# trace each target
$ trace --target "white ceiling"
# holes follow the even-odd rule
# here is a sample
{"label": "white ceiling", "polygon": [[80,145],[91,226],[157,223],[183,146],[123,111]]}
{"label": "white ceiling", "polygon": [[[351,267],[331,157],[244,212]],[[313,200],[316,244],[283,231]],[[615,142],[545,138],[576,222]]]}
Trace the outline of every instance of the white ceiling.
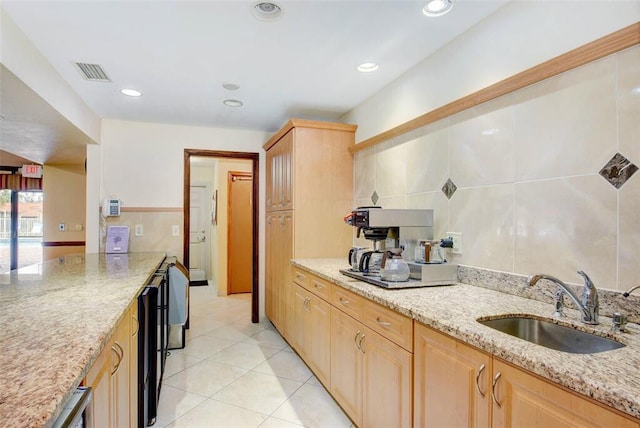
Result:
{"label": "white ceiling", "polygon": [[[275,131],[290,117],[324,120],[334,120],[362,102],[448,42],[505,4],[509,0],[458,0],[449,15],[430,19],[421,13],[425,1],[299,0],[277,0],[285,13],[275,22],[260,21],[251,14],[252,1],[231,0],[223,1],[21,1],[3,0],[1,6],[67,82],[100,117],[137,121]],[[73,66],[74,62],[101,64],[113,83],[98,83],[85,81]],[[364,61],[376,61],[380,66],[378,71],[366,75],[355,70]],[[132,87],[144,92],[141,98],[124,97],[118,91],[125,87]],[[226,98],[240,99],[244,107],[230,108],[221,103]],[[241,88],[232,92],[221,87],[226,82],[237,84]]]}

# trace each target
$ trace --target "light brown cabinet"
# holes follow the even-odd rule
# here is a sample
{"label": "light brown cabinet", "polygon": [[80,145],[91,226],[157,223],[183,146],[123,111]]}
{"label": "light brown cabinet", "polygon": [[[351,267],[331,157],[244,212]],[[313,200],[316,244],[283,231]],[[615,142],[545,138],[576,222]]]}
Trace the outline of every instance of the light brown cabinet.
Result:
{"label": "light brown cabinet", "polygon": [[[411,352],[383,335],[389,331],[404,330],[411,336],[412,320],[405,318],[399,321],[409,327],[397,327],[396,322],[384,317],[377,316],[375,331],[358,320],[362,314],[377,311],[368,307],[380,306],[357,295],[336,288],[334,295],[334,306],[331,311],[331,372],[330,391],[356,425],[366,427],[412,427],[412,382],[413,376]],[[349,312],[342,312],[344,307]],[[351,316],[356,315],[357,319]]]}
{"label": "light brown cabinet", "polygon": [[414,390],[415,409],[414,414],[414,427],[490,427],[491,401],[491,387],[492,359],[490,355],[425,326],[415,323],[414,368],[415,373]]}
{"label": "light brown cabinet", "polygon": [[415,402],[414,423],[415,427],[551,427],[639,427],[638,421],[623,415],[596,402],[512,365],[428,327],[415,323],[415,367],[414,396]]}
{"label": "light brown cabinet", "polygon": [[348,149],[355,144],[355,125],[293,119],[288,122],[263,145],[266,152],[266,265],[265,310],[267,316],[284,336],[288,337],[287,329],[290,324],[293,295],[289,261],[293,258],[345,257],[352,243],[353,228],[344,223],[343,218],[352,209],[353,197],[353,158]]}
{"label": "light brown cabinet", "polygon": [[[134,302],[116,328],[113,335],[107,343],[90,369],[85,378],[84,384],[92,388],[93,394],[91,406],[95,427],[112,427],[137,426],[137,401],[132,404],[132,396],[135,392],[137,383],[137,351],[132,354],[133,331],[137,335],[136,331],[132,329],[132,315],[137,313],[137,302]],[[132,366],[136,366],[135,374],[136,378],[132,378]],[[137,350],[137,340],[134,348]]]}

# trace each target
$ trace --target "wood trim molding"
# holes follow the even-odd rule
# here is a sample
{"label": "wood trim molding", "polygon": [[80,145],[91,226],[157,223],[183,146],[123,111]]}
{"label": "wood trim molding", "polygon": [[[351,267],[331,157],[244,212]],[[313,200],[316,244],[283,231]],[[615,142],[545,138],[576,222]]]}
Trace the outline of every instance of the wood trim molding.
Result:
{"label": "wood trim molding", "polygon": [[67,247],[80,246],[84,247],[85,245],[85,241],[43,241],[42,244],[43,247]]}
{"label": "wood trim molding", "polygon": [[121,207],[121,212],[183,212],[183,207]]}
{"label": "wood trim molding", "polygon": [[266,151],[282,138],[287,132],[296,127],[301,127],[317,129],[336,130],[355,132],[357,128],[357,125],[338,123],[317,121],[302,119],[295,119],[295,118],[288,121],[263,145],[263,149]]}
{"label": "wood trim molding", "polygon": [[349,148],[351,153],[356,153],[412,131],[470,108],[549,78],[633,46],[640,43],[640,21],[587,44],[565,53],[515,75],[424,114],[365,140]]}

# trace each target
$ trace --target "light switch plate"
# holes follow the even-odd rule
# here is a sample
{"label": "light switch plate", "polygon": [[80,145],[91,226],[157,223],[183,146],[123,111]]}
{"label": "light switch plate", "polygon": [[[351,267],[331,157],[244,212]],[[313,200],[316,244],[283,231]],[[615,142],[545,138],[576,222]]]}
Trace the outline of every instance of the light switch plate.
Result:
{"label": "light switch plate", "polygon": [[136,224],[135,227],[135,236],[141,237],[142,235],[143,237],[143,225],[141,224]]}
{"label": "light switch plate", "polygon": [[446,232],[446,236],[452,238],[453,242],[453,248],[450,249],[450,253],[455,254],[462,254],[462,233],[456,232]]}
{"label": "light switch plate", "polygon": [[180,230],[179,225],[172,225],[172,236],[179,236],[180,234]]}

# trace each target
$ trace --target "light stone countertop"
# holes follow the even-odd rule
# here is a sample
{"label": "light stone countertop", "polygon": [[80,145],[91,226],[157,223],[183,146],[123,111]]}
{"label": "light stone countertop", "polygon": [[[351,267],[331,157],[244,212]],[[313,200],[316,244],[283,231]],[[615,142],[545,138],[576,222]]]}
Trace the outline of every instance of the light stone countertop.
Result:
{"label": "light stone countertop", "polygon": [[640,325],[629,323],[627,327],[628,332],[614,334],[611,330],[612,320],[601,316],[600,325],[585,327],[579,320],[578,311],[566,310],[568,316],[561,321],[582,330],[597,330],[601,335],[612,338],[627,345],[620,349],[592,354],[574,354],[552,350],[500,332],[477,322],[478,318],[509,314],[529,314],[548,319],[553,311],[553,305],[546,303],[466,284],[410,289],[388,290],[353,279],[339,273],[339,269],[344,269],[349,267],[344,259],[301,259],[292,261],[293,265],[405,315],[424,324],[579,393],[587,396],[636,418],[640,418]]}
{"label": "light stone countertop", "polygon": [[165,257],[163,252],[114,255],[94,254],[73,254],[0,275],[0,426],[31,427],[51,426],[61,411],[61,407],[79,384],[113,332],[115,327],[150,276]]}

